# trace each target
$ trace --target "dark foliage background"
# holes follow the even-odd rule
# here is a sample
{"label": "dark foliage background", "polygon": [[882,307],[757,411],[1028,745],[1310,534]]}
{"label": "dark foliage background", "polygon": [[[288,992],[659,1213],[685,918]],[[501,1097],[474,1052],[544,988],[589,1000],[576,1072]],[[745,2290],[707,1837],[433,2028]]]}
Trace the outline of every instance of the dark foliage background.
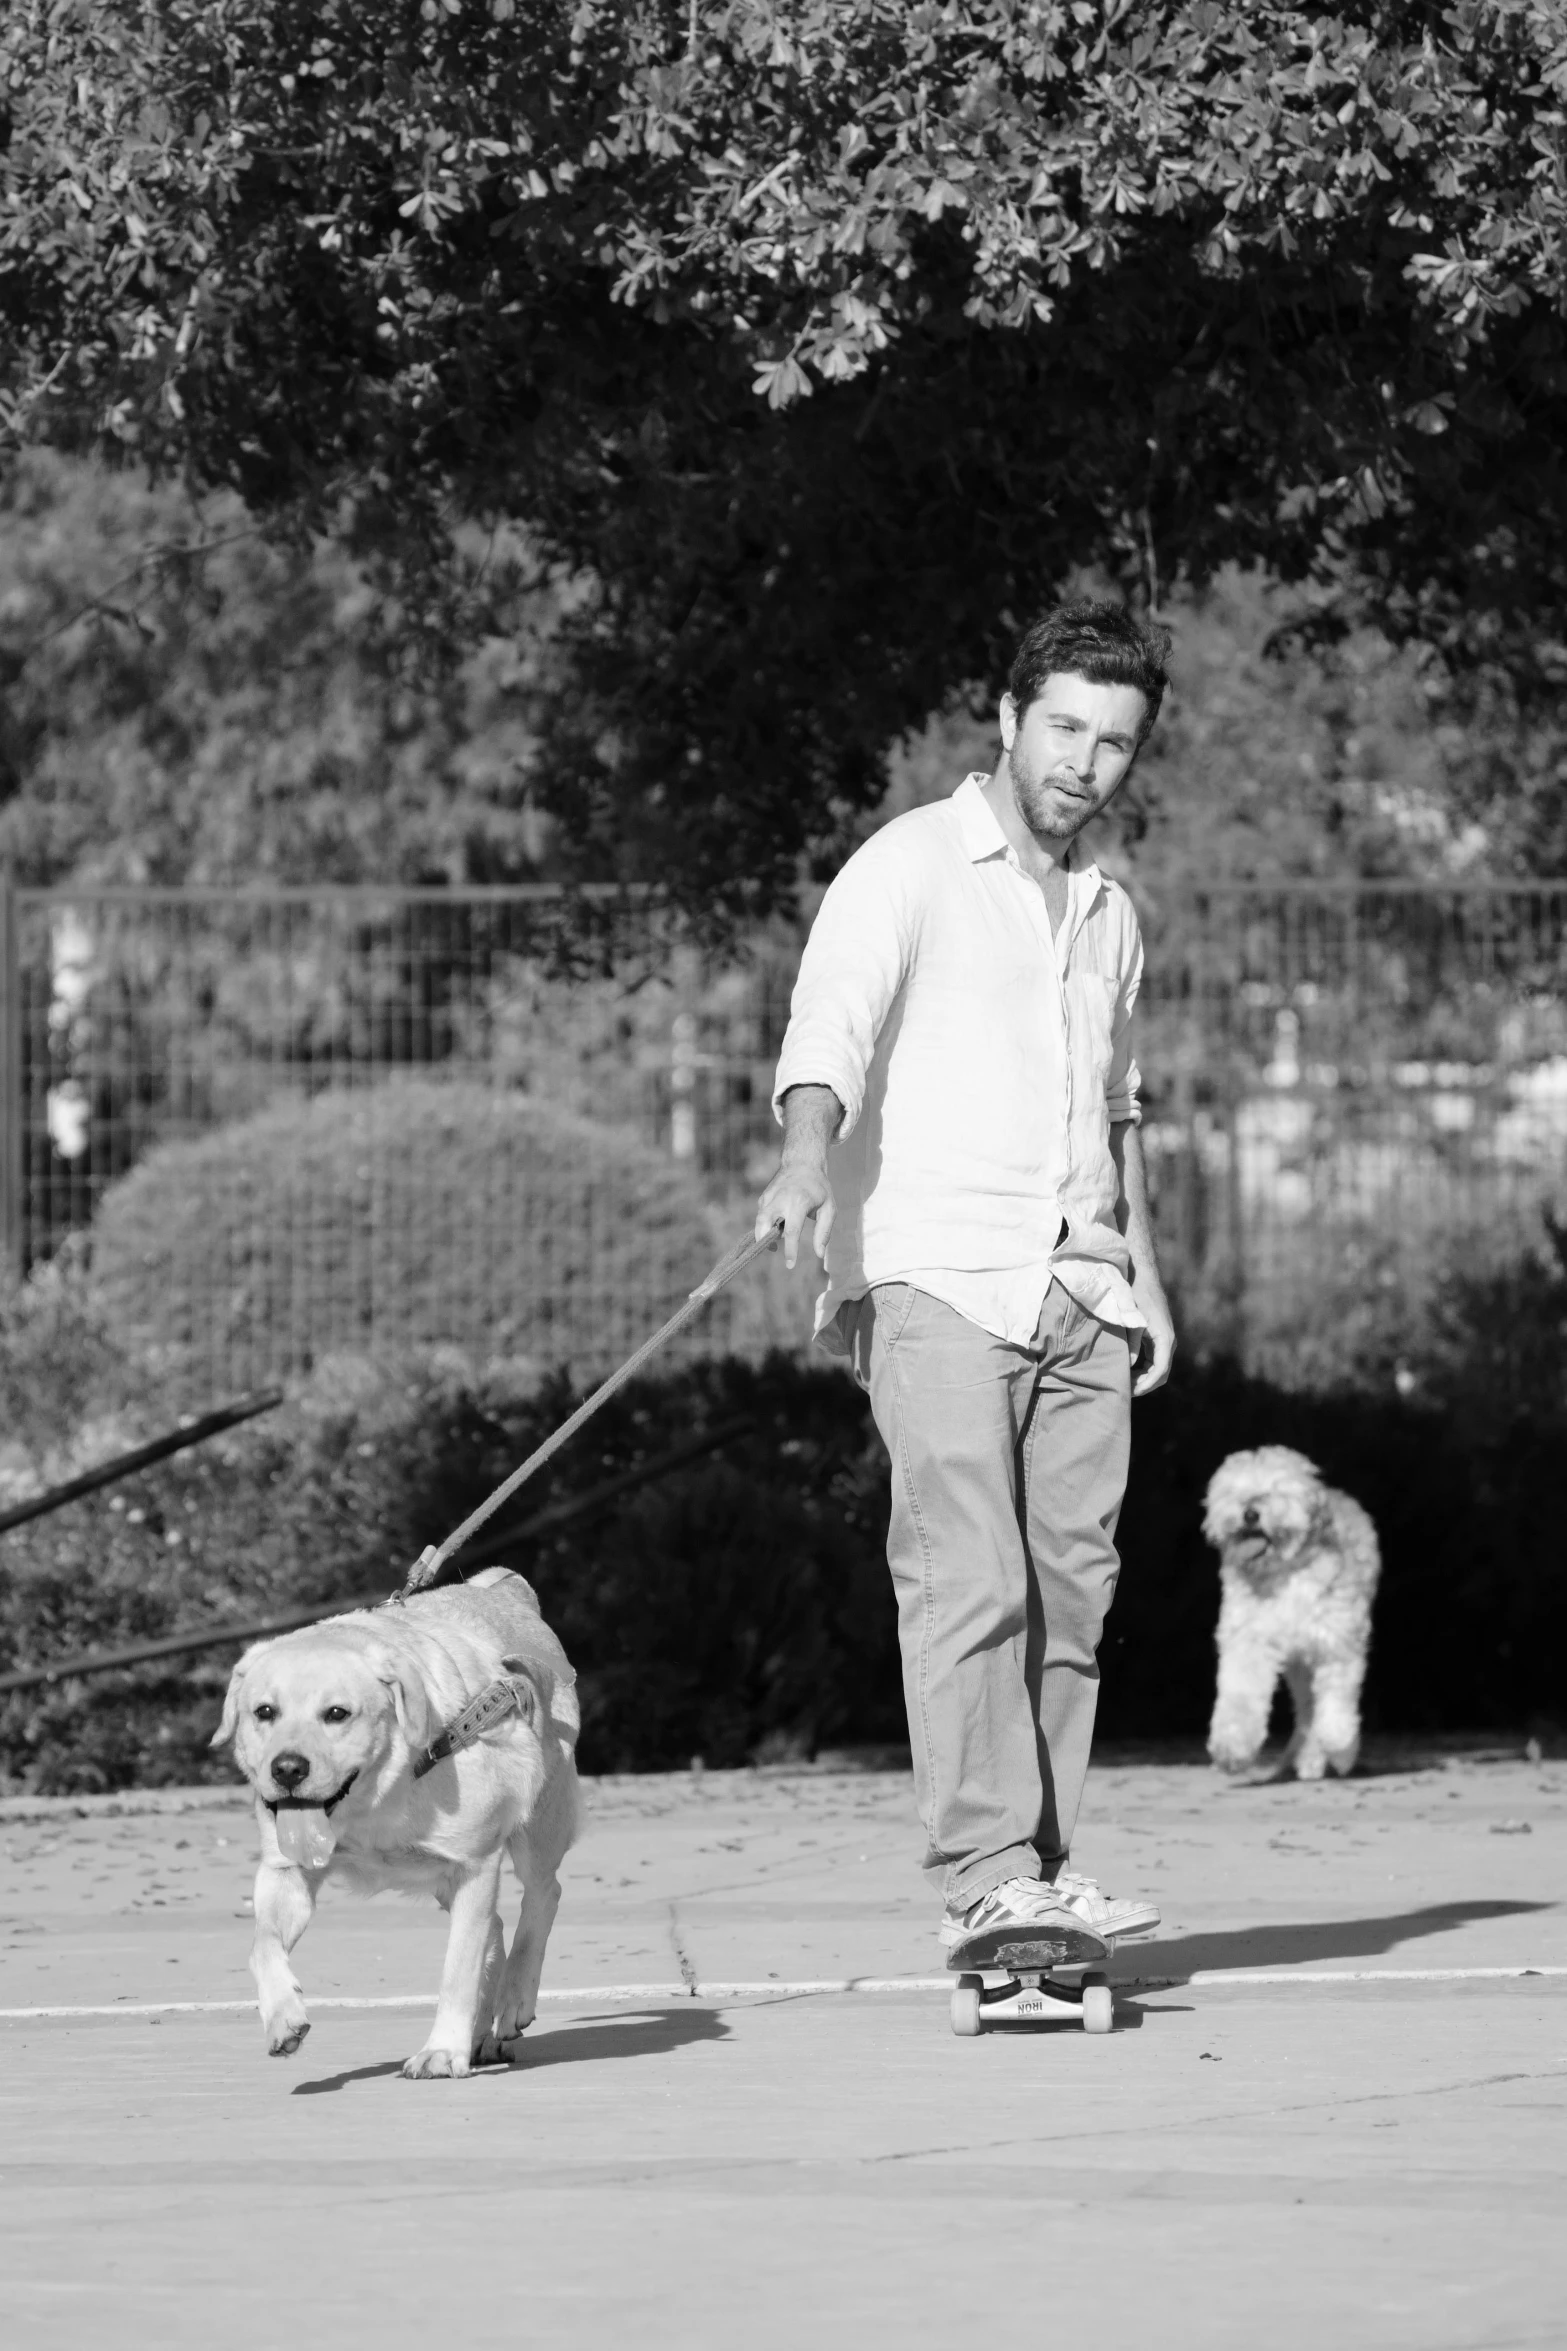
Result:
{"label": "dark foliage background", "polygon": [[[792,899],[802,852],[831,860],[884,786],[887,745],[974,679],[995,680],[1013,625],[1086,563],[1151,602],[1236,564],[1312,585],[1305,625],[1332,636],[1364,614],[1438,649],[1475,688],[1557,697],[1564,612],[1563,49],[1560,11],[1531,0],[1303,8],[1282,0],[773,0],[491,0],[489,7],[339,0],[19,0],[0,20],[0,462],[40,439],[234,493],[283,538],[327,533],[367,564],[388,599],[372,704],[395,702],[416,645],[448,679],[526,598],[569,579],[575,595],[530,710],[536,802],[555,821],[562,863],[661,879],[706,923]],[[502,805],[490,853],[512,865],[523,846]],[[175,569],[195,564],[204,529],[162,550]]]}
{"label": "dark foliage background", "polygon": [[[1559,1233],[1547,1247],[1498,1266],[1458,1260],[1437,1283],[1422,1330],[1405,1336],[1413,1392],[1285,1391],[1216,1361],[1182,1364],[1168,1390],[1139,1406],[1122,1543],[1126,1569],[1103,1651],[1102,1734],[1115,1740],[1200,1736],[1210,1707],[1217,1571],[1200,1533],[1201,1494],[1216,1464],[1237,1446],[1296,1444],[1373,1512],[1385,1554],[1366,1713],[1372,1730],[1552,1729],[1561,1722],[1567,1592],[1559,1530],[1567,1517],[1567,1266]],[[596,1771],[774,1760],[904,1737],[894,1621],[883,1557],[887,1467],[863,1398],[843,1374],[774,1356],[762,1366],[718,1360],[626,1390],[529,1501],[543,1506],[742,1414],[751,1432],[576,1526],[505,1555],[532,1578],[581,1675],[584,1767]],[[440,1538],[571,1406],[563,1379],[519,1397],[448,1362],[386,1368],[351,1362],[328,1368],[277,1417],[1,1540],[0,1667],[307,1600],[388,1589],[423,1543]],[[4,1700],[0,1756],[12,1786],[61,1791],[228,1775],[207,1750],[232,1650]]]}
{"label": "dark foliage background", "polygon": [[[880,1554],[885,1468],[859,1394],[841,1377],[776,1358],[760,1368],[722,1361],[629,1389],[603,1413],[556,1477],[528,1489],[528,1506],[545,1506],[743,1413],[754,1432],[585,1523],[504,1555],[531,1576],[582,1677],[585,1767],[598,1770],[744,1761],[756,1751],[807,1754],[820,1742],[901,1737],[901,1705]],[[333,1597],[389,1591],[424,1544],[438,1539],[569,1411],[575,1396],[559,1377],[521,1398],[446,1363],[384,1370],[340,1362],[272,1420],[1,1539],[0,1667]],[[14,1784],[56,1791],[229,1775],[205,1750],[235,1651],[227,1650],[0,1700],[0,1756]]]}

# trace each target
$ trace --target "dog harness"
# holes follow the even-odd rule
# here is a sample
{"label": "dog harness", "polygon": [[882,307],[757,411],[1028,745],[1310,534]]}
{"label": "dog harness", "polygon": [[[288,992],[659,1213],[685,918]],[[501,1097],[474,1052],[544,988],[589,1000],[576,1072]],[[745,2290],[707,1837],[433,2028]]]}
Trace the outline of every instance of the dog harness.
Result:
{"label": "dog harness", "polygon": [[414,1762],[413,1776],[420,1779],[447,1757],[474,1744],[513,1713],[524,1712],[524,1699],[515,1681],[496,1678],[445,1725]]}

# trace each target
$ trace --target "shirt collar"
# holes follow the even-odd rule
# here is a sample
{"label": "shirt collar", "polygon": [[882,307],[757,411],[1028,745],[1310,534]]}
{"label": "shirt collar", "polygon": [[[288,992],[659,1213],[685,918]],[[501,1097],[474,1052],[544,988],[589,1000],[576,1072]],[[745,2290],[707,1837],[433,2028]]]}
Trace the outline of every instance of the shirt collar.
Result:
{"label": "shirt collar", "polygon": [[[952,796],[963,846],[971,861],[980,862],[997,855],[1007,855],[1011,848],[983,791],[990,777],[979,771],[969,773]],[[1079,840],[1073,839],[1062,862],[1065,872],[1097,887],[1102,878],[1098,866],[1082,854]]]}

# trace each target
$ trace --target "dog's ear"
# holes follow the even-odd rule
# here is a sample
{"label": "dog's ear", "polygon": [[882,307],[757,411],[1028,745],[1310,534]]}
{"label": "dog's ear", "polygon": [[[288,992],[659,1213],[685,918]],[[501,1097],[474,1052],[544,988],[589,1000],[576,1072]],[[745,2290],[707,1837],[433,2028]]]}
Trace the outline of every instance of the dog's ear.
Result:
{"label": "dog's ear", "polygon": [[1202,1526],[1202,1532],[1207,1542],[1215,1549],[1222,1549],[1224,1538],[1224,1518],[1223,1499],[1218,1477],[1214,1477],[1205,1493]]}
{"label": "dog's ear", "polygon": [[241,1696],[248,1660],[248,1652],[236,1665],[231,1675],[226,1693],[220,1722],[209,1744],[216,1749],[232,1740],[237,1729]]}
{"label": "dog's ear", "polygon": [[1295,1485],[1307,1511],[1310,1535],[1318,1539],[1331,1534],[1332,1524],[1331,1494],[1319,1468],[1305,1456],[1290,1453],[1290,1483]]}
{"label": "dog's ear", "polygon": [[408,1663],[383,1669],[379,1677],[391,1693],[398,1725],[409,1746],[417,1752],[428,1746],[433,1735],[433,1722],[428,1694],[422,1679]]}
{"label": "dog's ear", "polygon": [[502,1657],[502,1669],[517,1695],[519,1712],[522,1719],[532,1727],[536,1727],[544,1709],[539,1691],[526,1661],[515,1657]]}

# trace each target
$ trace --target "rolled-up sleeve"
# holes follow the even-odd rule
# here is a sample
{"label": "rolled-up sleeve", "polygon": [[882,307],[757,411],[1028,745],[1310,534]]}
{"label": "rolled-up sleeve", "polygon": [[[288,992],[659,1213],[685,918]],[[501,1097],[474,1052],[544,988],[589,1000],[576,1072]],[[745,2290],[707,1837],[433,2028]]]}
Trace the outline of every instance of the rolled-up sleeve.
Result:
{"label": "rolled-up sleeve", "polygon": [[783,1095],[800,1084],[828,1086],[844,1107],[839,1141],[854,1129],[863,1107],[867,1075],[878,1035],[908,970],[912,928],[911,894],[900,843],[885,833],[874,838],[853,855],[827,890],[803,953],[775,1079],[772,1109],[781,1124]]}
{"label": "rolled-up sleeve", "polygon": [[1134,1012],[1142,981],[1144,961],[1140,931],[1129,905],[1125,906],[1125,931],[1121,942],[1120,975],[1112,1034],[1111,1057],[1106,1080],[1106,1102],[1110,1125],[1141,1123],[1140,1073],[1134,1054]]}

